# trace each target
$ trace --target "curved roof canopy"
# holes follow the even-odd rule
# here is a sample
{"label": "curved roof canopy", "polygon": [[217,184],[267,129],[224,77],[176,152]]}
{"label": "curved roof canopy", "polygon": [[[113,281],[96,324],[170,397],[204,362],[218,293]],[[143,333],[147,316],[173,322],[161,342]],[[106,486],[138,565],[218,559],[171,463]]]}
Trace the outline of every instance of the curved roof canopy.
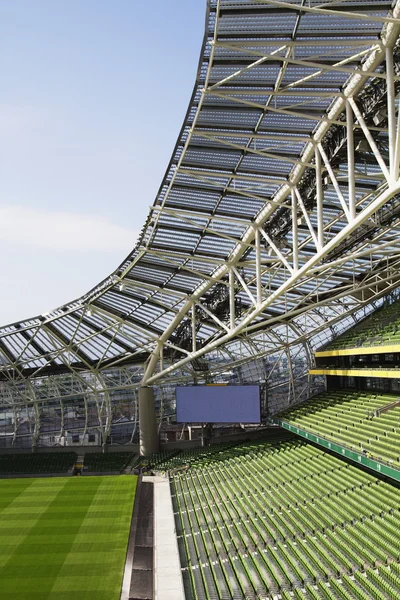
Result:
{"label": "curved roof canopy", "polygon": [[0,376],[16,378],[75,370],[98,369],[146,360],[151,355],[149,378],[160,358],[170,363],[192,362],[211,349],[290,321],[294,328],[303,314],[303,334],[312,334],[317,325],[337,318],[398,285],[398,151],[395,143],[400,64],[398,6],[384,0],[328,2],[208,0],[204,41],[192,98],[166,174],[135,248],[114,273],[83,297],[48,313],[0,329]]}

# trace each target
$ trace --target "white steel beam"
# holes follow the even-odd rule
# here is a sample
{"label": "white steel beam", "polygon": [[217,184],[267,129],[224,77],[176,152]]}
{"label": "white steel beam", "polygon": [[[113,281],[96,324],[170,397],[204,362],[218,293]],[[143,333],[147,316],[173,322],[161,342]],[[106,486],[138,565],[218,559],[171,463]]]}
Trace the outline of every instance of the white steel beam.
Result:
{"label": "white steel beam", "polygon": [[233,265],[232,269],[241,285],[243,289],[246,293],[253,304],[255,306],[257,306],[257,302],[246,283],[241,275],[238,271]]}
{"label": "white steel beam", "polygon": [[355,101],[352,97],[348,97],[348,101],[360,126],[376,159],[386,179],[389,183],[391,179],[388,169],[377,146],[363,117]]}
{"label": "white steel beam", "polygon": [[314,6],[308,6],[304,4],[292,4],[276,0],[254,0],[255,3],[266,4],[287,9],[291,11],[299,11],[303,13],[308,13],[324,15],[331,15],[340,18],[352,19],[360,21],[371,21],[385,24],[386,23],[398,24],[398,20],[394,17],[384,17],[377,15],[371,15],[363,13],[359,13],[350,11],[340,11],[328,8],[325,7],[330,5],[329,4],[321,8]]}
{"label": "white steel beam", "polygon": [[277,256],[279,259],[288,270],[291,273],[293,273],[293,269],[286,258],[281,252],[274,242],[271,239],[268,234],[267,234],[262,230],[260,230],[262,236]]}
{"label": "white steel beam", "polygon": [[[287,46],[283,46],[273,53],[267,53],[259,51],[255,51],[249,48],[242,49],[244,54],[249,55],[261,56],[261,58],[254,63],[251,64],[251,68],[260,64],[265,61],[280,61],[302,67],[318,69],[318,74],[328,71],[346,73],[352,75],[355,70],[350,67],[342,66],[361,58],[370,52],[369,47],[334,64],[324,64],[323,59],[319,62],[312,60],[302,60],[278,55],[277,52],[284,50]],[[227,78],[209,87],[205,90],[209,93],[214,91],[214,89],[226,83]],[[215,42],[215,46],[225,47],[229,49],[238,50],[234,46],[230,46],[229,42]],[[370,76],[385,79],[386,77],[385,73],[365,72]],[[244,69],[229,76],[229,80],[249,69],[248,66]]]}
{"label": "white steel beam", "polygon": [[295,187],[294,190],[305,221],[314,243],[317,250],[321,250],[320,249],[319,241],[316,235],[305,206],[297,187]]}
{"label": "white steel beam", "polygon": [[[348,236],[354,230],[350,227],[357,227],[368,219],[365,210],[384,197],[391,198],[391,194],[398,193],[398,181],[400,145],[400,133],[396,136],[396,108],[394,94],[394,84],[400,78],[394,73],[392,48],[399,33],[399,3],[394,4],[392,16],[383,17],[378,14],[363,14],[344,10],[334,10],[334,5],[308,6],[304,2],[293,4],[271,0],[265,0],[264,4],[272,6],[272,14],[277,7],[293,13],[297,24],[304,12],[326,16],[328,22],[330,16],[346,19],[357,19],[366,22],[377,22],[385,25],[381,40],[372,39],[354,40],[345,40],[343,45],[351,56],[344,56],[343,60],[330,65],[328,60],[323,58],[324,54],[316,57],[314,52],[312,61],[300,60],[296,56],[296,48],[302,44],[312,46],[312,41],[295,40],[296,24],[292,39],[287,43],[279,40],[264,42],[264,47],[258,51],[253,49],[251,40],[244,40],[240,48],[233,46],[235,50],[245,53],[247,44],[247,53],[261,54],[260,58],[245,68],[229,76],[229,81],[225,78],[211,87],[221,86],[221,82],[226,84],[241,74],[258,66],[265,61],[273,60],[278,62],[276,80],[270,85],[274,92],[268,96],[268,90],[264,89],[263,93],[268,97],[266,102],[250,102],[244,98],[237,98],[232,101],[249,104],[261,112],[255,120],[258,124],[246,134],[241,134],[246,141],[247,146],[237,148],[243,155],[254,150],[263,157],[281,161],[279,168],[272,171],[272,177],[262,177],[262,170],[253,177],[250,169],[246,176],[241,174],[242,157],[234,169],[227,168],[225,173],[221,167],[216,170],[208,168],[204,170],[185,168],[185,153],[197,132],[196,127],[208,127],[212,130],[212,125],[206,125],[198,118],[206,97],[210,90],[210,80],[215,56],[215,45],[212,45],[209,66],[206,73],[204,89],[200,93],[198,109],[194,114],[192,126],[186,128],[181,140],[182,147],[177,151],[175,160],[178,164],[170,167],[168,180],[164,180],[165,187],[160,197],[160,209],[154,207],[148,220],[146,234],[142,239],[142,248],[137,247],[118,272],[118,275],[112,275],[99,286],[82,299],[50,315],[37,320],[32,320],[25,330],[46,331],[46,322],[65,317],[70,313],[82,310],[78,317],[78,324],[73,332],[70,345],[66,344],[64,338],[64,346],[48,353],[45,360],[50,360],[49,356],[60,355],[65,365],[72,368],[73,359],[69,355],[70,351],[82,359],[79,344],[84,348],[84,342],[96,342],[96,337],[102,334],[98,330],[90,335],[86,335],[78,339],[78,328],[82,324],[85,307],[110,290],[120,281],[122,285],[126,277],[137,263],[146,258],[147,253],[153,252],[151,246],[164,212],[168,211],[165,207],[175,182],[181,183],[186,174],[192,179],[196,178],[207,182],[213,194],[219,195],[219,202],[223,201],[226,193],[248,195],[262,202],[262,208],[252,221],[248,220],[247,227],[240,240],[212,229],[212,223],[217,220],[216,214],[189,217],[178,213],[174,215],[175,218],[196,226],[196,219],[203,219],[207,222],[204,226],[197,224],[202,233],[209,233],[223,237],[236,245],[225,262],[217,263],[211,275],[203,273],[200,266],[198,273],[200,282],[193,294],[170,290],[163,292],[160,286],[148,285],[152,293],[169,294],[172,299],[174,310],[171,310],[171,322],[166,327],[167,319],[156,315],[152,321],[162,323],[158,329],[165,327],[159,338],[155,340],[153,335],[147,335],[136,326],[136,333],[142,336],[142,348],[146,347],[147,343],[143,343],[143,336],[148,342],[148,348],[156,348],[152,355],[145,373],[144,381],[150,381],[160,355],[159,349],[166,345],[171,345],[168,338],[193,307],[193,302],[200,302],[205,293],[212,288],[215,282],[223,282],[226,286],[226,278],[229,273],[230,309],[230,328],[224,327],[227,334],[233,340],[235,335],[245,332],[249,325],[247,319],[251,318],[255,319],[274,302],[284,301],[283,310],[287,309],[287,315],[293,303],[300,302],[299,296],[312,298],[310,288],[311,275],[321,266],[325,251],[329,253],[345,239],[341,234],[345,231]],[[346,204],[338,182],[347,176],[344,172],[336,173],[326,156],[326,168],[331,178],[344,213],[348,220],[348,225],[341,216],[327,217],[324,226],[323,212],[325,200],[322,191],[321,170],[321,158],[318,150],[315,157],[315,168],[313,164],[315,148],[319,145],[322,149],[321,143],[329,129],[335,123],[344,126],[344,122],[338,118],[345,109],[347,111],[348,139],[348,171],[347,178],[349,189],[349,206]],[[367,126],[361,115],[357,115],[354,99],[372,77],[380,80],[380,85],[387,80],[388,103],[390,166],[389,170],[370,131],[382,131],[382,128],[375,128]],[[273,151],[256,149],[256,143],[258,139],[266,140],[268,135],[275,142],[279,135],[268,134],[264,135],[259,133],[259,128],[267,113],[274,110],[282,112],[285,117],[294,115],[303,121],[306,118],[319,121],[313,134],[309,136],[291,134],[288,136],[280,135],[282,144],[286,144],[291,136],[293,143],[301,140],[306,144],[297,160],[292,159],[288,151],[287,156],[279,158],[279,151]],[[311,78],[315,80],[320,73],[331,71],[351,75],[339,92],[332,94],[332,103],[326,114],[320,118],[317,110],[310,109],[308,113],[288,110],[284,105],[293,102],[289,108],[293,108],[302,103],[290,98],[298,96],[306,98],[307,91],[301,90],[297,93],[296,86],[300,86]],[[357,127],[362,129],[387,181],[388,189],[380,188],[375,199],[372,191],[371,198],[365,197],[359,200],[359,215],[356,214],[355,186],[358,177],[367,180],[362,183],[368,188],[370,181],[374,176],[372,167],[369,173],[366,165],[366,174],[354,172],[354,146],[352,132]],[[289,262],[287,254],[280,250],[282,246],[276,244],[276,238],[266,233],[267,241],[278,257],[273,263],[261,259],[260,236],[264,226],[268,226],[269,221],[275,210],[283,207],[287,208],[294,219],[292,224],[293,246],[293,266]],[[317,205],[317,228],[315,232],[308,212],[305,208],[302,198],[297,196],[296,187],[301,180],[306,168],[316,169]],[[235,311],[235,294],[240,286],[235,286],[235,273],[239,282],[253,305],[243,319],[236,318]],[[110,341],[99,340],[100,355],[102,359],[106,359],[111,344],[120,331],[121,321],[112,314],[104,330],[113,329]],[[282,89],[286,68],[295,65],[317,71],[294,82]],[[253,241],[256,249],[254,264],[246,267],[246,281],[240,276],[239,265],[242,257],[247,255],[249,249],[253,248]],[[304,240],[303,230],[298,231],[297,214],[298,206],[302,210],[304,218],[316,247],[315,254],[313,247],[310,251],[309,236]],[[262,283],[261,276],[266,280],[275,278],[275,282],[279,282],[279,289],[272,292],[266,299],[262,299]],[[190,260],[201,260],[201,257],[189,258],[177,266],[178,258],[174,259],[169,255],[165,258],[161,250],[159,255],[176,266],[178,273],[190,270]],[[312,107],[320,97],[321,114],[325,110],[328,86],[320,91],[310,91],[310,97],[316,99],[309,102]],[[322,280],[312,289],[318,293],[326,291],[325,281],[329,273],[325,263]],[[332,274],[333,281],[343,288],[349,285],[349,280],[338,276],[336,267]],[[290,161],[294,165],[287,179],[284,168],[285,175],[280,176],[280,167]],[[220,97],[230,102],[232,97],[241,96],[237,88],[231,96],[220,88]],[[218,1],[215,21],[214,40],[217,40],[220,2]],[[221,138],[228,144],[227,138],[237,136],[232,128],[231,132],[221,132]],[[387,73],[375,71],[384,60],[391,68],[387,67]],[[187,353],[188,361],[200,351],[192,346],[192,352]],[[381,257],[371,254],[371,266]],[[267,194],[271,189],[278,189],[270,200]],[[116,362],[126,359],[127,355],[133,356],[134,352],[117,358]],[[324,80],[310,82],[315,86],[322,85]],[[271,100],[277,99],[277,109],[270,105]],[[316,46],[326,44],[326,40],[317,40]],[[262,272],[262,267],[266,262],[271,268]],[[329,42],[334,47],[340,45],[339,41]],[[367,59],[361,63],[359,60],[364,54]],[[218,131],[213,131],[214,138],[218,139]],[[292,195],[292,202],[286,202],[289,195]],[[353,122],[353,110],[358,122]],[[249,182],[248,190],[244,186],[244,182]],[[75,338],[79,341],[75,345],[71,345]],[[326,202],[327,212],[332,210]],[[223,337],[213,342],[219,344]],[[167,305],[163,308],[167,311],[171,308]],[[166,370],[161,368],[160,377]],[[289,276],[284,272],[285,268],[289,271]],[[68,332],[68,322],[66,318],[66,330]],[[135,328],[133,324],[129,323],[129,328]],[[196,328],[195,319],[191,326]],[[255,40],[255,47],[261,45]],[[358,220],[361,214],[365,220]],[[255,299],[252,290],[256,288]],[[101,314],[102,319],[105,320],[105,314]],[[190,182],[194,190],[196,185]],[[299,286],[305,282],[304,288]],[[23,323],[21,331],[26,327]],[[208,347],[200,350],[208,351]],[[265,48],[270,48],[266,54]],[[381,174],[375,176],[378,180]],[[257,94],[256,88],[252,93]],[[336,56],[340,52],[334,51]],[[261,190],[265,193],[263,197]],[[235,189],[236,184],[239,189]],[[336,233],[342,227],[341,231]]]}
{"label": "white steel beam", "polygon": [[228,332],[229,332],[229,328],[215,315],[206,307],[201,303],[197,301],[197,306],[215,322],[218,326],[220,328]]}
{"label": "white steel beam", "polygon": [[300,278],[306,276],[309,270],[315,266],[351,233],[368,219],[383,205],[396,194],[400,193],[400,182],[396,182],[396,184],[390,187],[359,213],[353,221],[349,223],[331,240],[305,264],[295,273],[292,274],[279,288],[265,299],[259,307],[255,306],[253,310],[232,330],[224,336],[210,343],[205,347],[197,351],[192,357],[188,357],[169,367],[162,373],[157,373],[153,375],[145,375],[145,380],[147,385],[153,383],[177,368],[182,367],[185,363],[194,358],[197,358],[234,338],[264,310],[274,302],[280,298],[297,283]]}
{"label": "white steel beam", "polygon": [[318,144],[318,149],[331,180],[338,198],[342,207],[344,213],[348,221],[350,221],[350,217],[349,210],[341,190],[338,182],[331,166],[328,158],[325,152],[321,143]]}

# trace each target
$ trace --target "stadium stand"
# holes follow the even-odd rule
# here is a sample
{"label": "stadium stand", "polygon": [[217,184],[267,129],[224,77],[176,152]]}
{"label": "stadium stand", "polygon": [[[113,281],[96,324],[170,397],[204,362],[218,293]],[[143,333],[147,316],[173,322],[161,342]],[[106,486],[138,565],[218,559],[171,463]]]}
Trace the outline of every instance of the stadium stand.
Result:
{"label": "stadium stand", "polygon": [[208,457],[213,457],[216,461],[219,454],[223,453],[225,449],[233,447],[244,442],[227,442],[205,447],[196,447],[187,449],[183,451],[179,450],[168,452],[163,452],[145,457],[140,457],[140,464],[145,465],[150,469],[161,471],[167,471],[184,466],[193,466],[201,462]]}
{"label": "stadium stand", "polygon": [[334,350],[367,347],[376,347],[388,345],[396,345],[400,344],[400,300],[391,304],[387,304],[375,311],[357,324],[343,333],[318,352],[317,355]]}
{"label": "stadium stand", "polygon": [[[287,2],[255,0],[208,0],[204,38],[193,94],[167,170],[138,239],[124,261],[88,293],[56,309],[0,329],[0,426],[3,447],[36,448],[61,441],[79,445],[138,443],[145,457],[123,452],[69,454],[0,455],[0,473],[66,473],[75,462],[75,471],[109,475],[137,465],[143,472],[168,470],[168,477],[140,478],[138,504],[134,507],[135,547],[130,556],[134,586],[146,577],[153,588],[153,573],[170,571],[160,559],[166,545],[155,542],[161,528],[175,542],[168,486],[169,482],[187,600],[400,599],[400,487],[347,461],[283,430],[269,431],[266,438],[154,454],[170,433],[184,438],[183,421],[211,422],[201,433],[203,443],[210,441],[213,417],[174,419],[175,384],[215,385],[262,382],[263,418],[326,385],[328,392],[282,413],[281,418],[337,443],[357,450],[359,462],[372,454],[400,475],[400,409],[397,396],[387,393],[400,388],[400,302],[389,302],[315,354],[324,370],[342,368],[342,372],[308,374],[315,348],[348,325],[368,305],[396,292],[400,279],[398,231],[400,215],[400,2]],[[123,560],[137,479],[124,476],[53,479],[15,482],[12,497],[4,480],[0,599],[118,600],[122,594],[115,554]],[[166,600],[170,588],[161,584],[142,597]],[[385,383],[376,371],[388,363],[393,372]],[[165,46],[165,68],[180,67]],[[19,483],[34,487],[21,502]],[[346,371],[355,366],[365,370],[357,379]],[[22,580],[29,567],[35,578]],[[44,582],[49,573],[60,581]]]}
{"label": "stadium stand", "polygon": [[54,453],[8,454],[0,454],[0,475],[36,474],[55,473],[68,473],[76,462],[77,456],[76,452]]}
{"label": "stadium stand", "polygon": [[[185,467],[194,467],[198,465],[203,465],[205,460],[210,458],[215,462],[219,460],[224,460],[226,451],[240,446],[247,442],[245,440],[224,442],[203,447],[195,447],[182,450],[176,450],[168,452],[163,452],[146,457],[141,457],[137,460],[140,464],[148,466],[151,470],[164,471],[172,471],[177,468]],[[268,435],[276,440],[286,439],[287,433],[279,429],[271,429]]]}
{"label": "stadium stand", "polygon": [[224,449],[216,455],[212,454],[185,471],[171,476],[171,487],[187,598],[253,599],[270,597],[315,599],[384,598],[397,598],[400,587],[400,540],[398,536],[400,499],[397,488],[301,440],[287,437],[285,441],[260,441]]}
{"label": "stadium stand", "polygon": [[379,409],[392,404],[397,405],[398,395],[380,393],[341,391],[332,390],[317,396],[308,401],[301,404],[280,414],[278,418],[288,423],[293,424],[315,434],[343,445],[360,451],[364,450],[379,460],[400,462],[400,407],[395,406],[386,412],[379,413]]}
{"label": "stadium stand", "polygon": [[134,452],[115,452],[103,453],[100,452],[96,453],[86,453],[84,460],[84,470],[91,472],[101,473],[104,472],[122,472],[134,456]]}

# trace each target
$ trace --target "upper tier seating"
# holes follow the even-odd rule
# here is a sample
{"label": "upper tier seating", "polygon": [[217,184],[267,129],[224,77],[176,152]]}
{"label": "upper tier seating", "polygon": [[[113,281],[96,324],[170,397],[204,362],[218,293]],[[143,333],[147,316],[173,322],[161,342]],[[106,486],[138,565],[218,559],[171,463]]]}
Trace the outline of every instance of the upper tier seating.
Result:
{"label": "upper tier seating", "polygon": [[0,454],[0,475],[32,474],[57,473],[66,473],[72,468],[76,461],[78,455],[74,452],[68,452],[62,453],[55,452],[51,453],[9,454]]}
{"label": "upper tier seating", "polygon": [[370,315],[325,346],[322,350],[327,351],[339,349],[393,345],[400,344],[400,300],[383,307],[374,312]]}
{"label": "upper tier seating", "polygon": [[398,399],[399,395],[366,392],[336,391],[330,391],[317,396],[312,399],[282,413],[277,417],[283,420],[327,439],[359,451],[366,450],[372,457],[385,461],[392,461],[398,465],[400,461],[400,407],[395,408],[377,417],[372,417],[373,411]]}
{"label": "upper tier seating", "polygon": [[205,457],[203,463],[176,474],[170,479],[186,596],[191,599],[258,599],[262,598],[345,599],[397,599],[400,588],[400,540],[398,533],[400,522],[400,496],[397,488],[299,439],[289,437],[283,442],[253,442],[225,450],[224,455]]}
{"label": "upper tier seating", "polygon": [[122,472],[132,459],[135,453],[131,452],[111,452],[105,453],[97,452],[95,453],[86,453],[84,460],[84,470],[91,472]]}

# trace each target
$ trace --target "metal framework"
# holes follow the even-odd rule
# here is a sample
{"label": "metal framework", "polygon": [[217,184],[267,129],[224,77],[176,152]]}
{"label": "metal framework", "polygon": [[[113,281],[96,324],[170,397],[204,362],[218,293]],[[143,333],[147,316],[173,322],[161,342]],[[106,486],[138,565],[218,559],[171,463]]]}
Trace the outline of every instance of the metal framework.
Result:
{"label": "metal framework", "polygon": [[100,382],[103,372],[133,364],[144,365],[142,383],[146,385],[182,378],[205,376],[255,358],[302,346],[311,364],[312,337],[400,285],[399,219],[400,215],[400,139],[398,94],[400,90],[400,2],[347,0],[334,2],[258,0],[208,0],[205,33],[193,94],[173,155],[136,247],[114,272],[86,295],[51,312],[0,329],[0,379],[14,391],[34,380],[68,373],[77,381],[87,380],[85,373]]}

